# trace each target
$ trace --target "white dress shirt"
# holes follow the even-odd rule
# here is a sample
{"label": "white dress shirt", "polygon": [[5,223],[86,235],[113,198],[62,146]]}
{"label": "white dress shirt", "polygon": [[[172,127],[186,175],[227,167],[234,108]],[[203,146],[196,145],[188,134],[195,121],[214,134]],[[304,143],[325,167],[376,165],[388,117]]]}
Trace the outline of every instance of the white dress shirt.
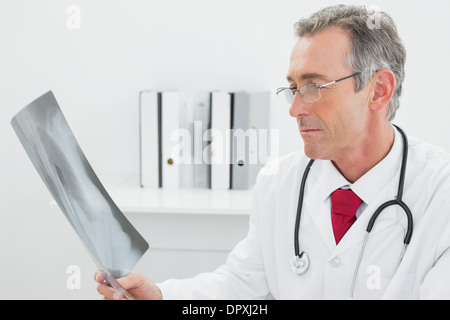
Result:
{"label": "white dress shirt", "polygon": [[[394,127],[395,134],[394,143],[388,155],[362,177],[352,184],[345,179],[329,160],[316,160],[312,166],[306,184],[299,234],[299,248],[310,256],[310,267],[304,275],[294,275],[290,269],[290,262],[294,254],[294,227],[297,209],[300,184],[304,170],[309,160],[302,152],[291,153],[269,163],[260,171],[255,188],[248,235],[230,253],[225,264],[213,272],[200,274],[192,279],[178,280],[172,279],[159,284],[164,299],[249,299],[264,298],[287,299],[348,299],[356,264],[369,220],[376,209],[383,203],[396,197],[398,187],[403,145],[402,137]],[[411,242],[398,269],[397,265],[403,245],[407,222],[405,212],[398,206],[387,207],[379,216],[371,233],[362,259],[355,286],[354,299],[404,299],[435,298],[450,299],[450,210],[450,156],[438,148],[409,137],[409,149],[403,198],[413,214],[414,228]],[[331,221],[331,192],[342,187],[351,189],[364,201],[357,213],[357,220],[336,246]]]}

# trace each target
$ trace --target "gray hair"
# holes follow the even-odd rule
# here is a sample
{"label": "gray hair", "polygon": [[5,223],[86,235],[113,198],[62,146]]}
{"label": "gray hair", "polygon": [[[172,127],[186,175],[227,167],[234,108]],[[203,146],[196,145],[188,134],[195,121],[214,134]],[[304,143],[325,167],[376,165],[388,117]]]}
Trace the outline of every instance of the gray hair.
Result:
{"label": "gray hair", "polygon": [[301,19],[293,26],[298,37],[313,35],[330,27],[338,27],[349,32],[352,41],[351,50],[347,57],[347,62],[348,66],[354,73],[361,72],[361,75],[356,77],[356,92],[362,90],[369,83],[376,72],[382,69],[389,69],[395,74],[396,86],[395,91],[389,105],[387,117],[390,122],[393,119],[399,106],[399,98],[402,92],[402,85],[405,77],[404,68],[406,57],[406,51],[402,41],[398,34],[396,26],[391,16],[386,13],[370,7],[347,5],[338,5],[325,8],[315,13],[308,18]]}

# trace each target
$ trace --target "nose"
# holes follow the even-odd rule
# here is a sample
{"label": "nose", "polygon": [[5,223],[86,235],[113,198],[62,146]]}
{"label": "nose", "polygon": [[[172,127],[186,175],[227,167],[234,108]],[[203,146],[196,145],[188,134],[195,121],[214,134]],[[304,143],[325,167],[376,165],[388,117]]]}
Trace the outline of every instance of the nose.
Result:
{"label": "nose", "polygon": [[307,103],[304,102],[299,92],[295,92],[295,94],[289,110],[290,117],[291,116],[297,118],[301,116],[305,116],[310,115],[311,111],[310,113],[311,104]]}

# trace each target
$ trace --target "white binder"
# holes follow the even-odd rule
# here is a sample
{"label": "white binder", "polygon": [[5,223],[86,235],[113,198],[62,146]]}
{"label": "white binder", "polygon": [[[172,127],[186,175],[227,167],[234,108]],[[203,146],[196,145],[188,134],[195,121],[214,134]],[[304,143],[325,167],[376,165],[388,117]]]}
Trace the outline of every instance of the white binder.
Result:
{"label": "white binder", "polygon": [[210,155],[207,151],[205,152],[209,140],[208,133],[211,126],[210,122],[211,110],[211,92],[203,91],[194,93],[194,110],[193,133],[193,161],[194,179],[193,183],[195,188],[210,188],[211,184],[210,171]]}
{"label": "white binder", "polygon": [[178,139],[178,145],[177,150],[173,150],[180,156],[179,171],[179,186],[182,188],[190,188],[194,187],[194,178],[193,155],[193,147],[192,143],[193,129],[195,103],[195,94],[183,91],[179,93],[179,131],[178,138],[175,133],[172,138]]}
{"label": "white binder", "polygon": [[160,139],[161,177],[160,186],[164,188],[178,188],[180,185],[180,177],[179,173],[180,169],[181,159],[178,148],[179,142],[179,131],[180,127],[179,118],[179,93],[175,91],[165,91],[161,93],[161,118]]}
{"label": "white binder", "polygon": [[159,177],[158,134],[158,93],[155,91],[151,91],[142,91],[139,93],[140,129],[140,181],[141,187],[155,188],[159,187]]}
{"label": "white binder", "polygon": [[220,190],[225,190],[230,189],[231,149],[231,97],[229,92],[212,92],[211,103],[211,169],[211,189]]}

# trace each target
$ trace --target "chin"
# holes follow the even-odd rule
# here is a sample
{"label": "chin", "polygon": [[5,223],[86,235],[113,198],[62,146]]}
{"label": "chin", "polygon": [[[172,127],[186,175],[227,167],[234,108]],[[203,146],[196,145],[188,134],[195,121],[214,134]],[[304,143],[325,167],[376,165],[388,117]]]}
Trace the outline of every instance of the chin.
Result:
{"label": "chin", "polygon": [[319,147],[321,146],[314,145],[316,146],[311,146],[305,145],[304,148],[304,152],[307,157],[311,159],[319,159],[326,160],[326,153],[324,152],[324,148]]}
{"label": "chin", "polygon": [[311,159],[320,159],[320,153],[314,148],[306,147],[305,145],[304,150],[304,152],[307,157]]}

